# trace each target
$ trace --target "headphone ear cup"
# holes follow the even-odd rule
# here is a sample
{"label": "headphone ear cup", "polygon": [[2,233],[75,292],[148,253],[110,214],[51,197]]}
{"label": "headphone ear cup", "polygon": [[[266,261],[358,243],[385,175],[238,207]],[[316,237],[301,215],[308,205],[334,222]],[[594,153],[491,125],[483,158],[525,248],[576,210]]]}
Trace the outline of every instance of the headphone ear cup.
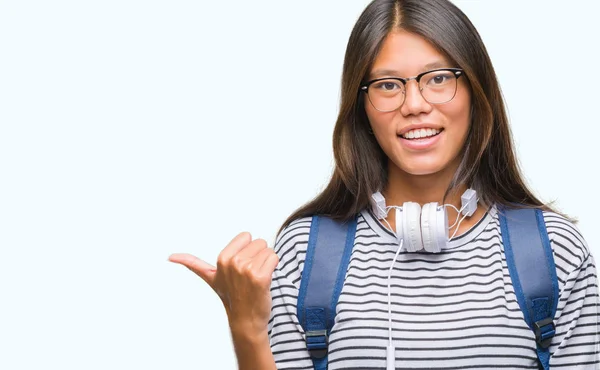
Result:
{"label": "headphone ear cup", "polygon": [[404,232],[403,221],[405,217],[404,214],[403,209],[398,207],[399,208],[395,208],[395,217],[396,235],[399,245],[400,241],[404,239]]}
{"label": "headphone ear cup", "polygon": [[405,202],[403,205],[403,217],[402,221],[404,242],[408,251],[412,252],[420,251],[423,247],[421,232],[420,228],[421,222],[421,207],[418,203],[412,202]]}
{"label": "headphone ear cup", "polygon": [[424,205],[421,218],[422,236],[425,250],[432,253],[439,253],[446,246],[448,233],[447,220],[447,216],[445,207],[439,207],[437,201]]}
{"label": "headphone ear cup", "polygon": [[436,225],[435,218],[435,213],[433,216],[431,213],[431,209],[437,205],[437,203],[427,203],[423,205],[421,212],[421,230],[423,246],[426,251],[431,252],[434,248],[433,244],[437,243],[432,234],[432,229],[435,229]]}
{"label": "headphone ear cup", "polygon": [[445,206],[439,206],[441,207],[436,207],[436,211],[437,217],[436,221],[437,225],[435,229],[436,230],[435,235],[439,249],[446,248],[449,238],[449,229],[447,212]]}

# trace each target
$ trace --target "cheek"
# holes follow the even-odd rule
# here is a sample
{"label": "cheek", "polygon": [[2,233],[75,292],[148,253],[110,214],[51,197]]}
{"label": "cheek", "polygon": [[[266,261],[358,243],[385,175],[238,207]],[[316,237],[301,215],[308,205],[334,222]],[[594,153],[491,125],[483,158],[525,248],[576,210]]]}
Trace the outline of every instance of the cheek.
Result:
{"label": "cheek", "polygon": [[367,100],[365,108],[366,115],[368,119],[374,138],[379,146],[387,156],[391,156],[393,146],[392,137],[395,137],[395,129],[393,124],[393,114],[380,112],[369,106],[370,104]]}
{"label": "cheek", "polygon": [[364,94],[363,102],[365,111],[368,119],[371,125],[374,127],[380,120],[378,117],[378,111],[374,109],[369,100],[366,94]]}
{"label": "cheek", "polygon": [[463,94],[462,96],[458,96],[454,99],[456,104],[453,104],[443,107],[442,113],[447,117],[449,125],[457,135],[462,136],[468,132],[471,120],[471,100],[469,94]]}
{"label": "cheek", "polygon": [[395,133],[396,127],[395,129],[394,120],[397,113],[395,112],[381,112],[376,110],[371,104],[367,98],[365,98],[364,101],[365,112],[372,129],[378,138],[383,138],[384,135],[388,135],[391,133]]}

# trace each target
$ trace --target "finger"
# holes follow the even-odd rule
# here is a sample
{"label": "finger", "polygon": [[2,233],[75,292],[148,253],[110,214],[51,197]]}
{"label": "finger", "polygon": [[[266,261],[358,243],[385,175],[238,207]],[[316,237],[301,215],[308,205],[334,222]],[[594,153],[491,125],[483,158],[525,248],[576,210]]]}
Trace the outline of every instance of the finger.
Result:
{"label": "finger", "polygon": [[228,245],[222,250],[219,256],[219,261],[228,261],[241,250],[243,249],[252,241],[250,233],[246,232],[242,232],[232,239]]}
{"label": "finger", "polygon": [[279,258],[277,254],[273,251],[269,249],[266,250],[270,253],[264,252],[267,254],[263,262],[260,267],[259,272],[260,275],[265,274],[272,275],[274,271],[279,263]]}
{"label": "finger", "polygon": [[186,267],[195,273],[207,283],[214,289],[214,280],[216,273],[217,269],[213,266],[198,258],[190,254],[182,253],[176,253],[169,256],[169,261],[180,264]]}
{"label": "finger", "polygon": [[265,239],[256,239],[247,245],[245,248],[238,252],[237,256],[241,259],[252,259],[256,256],[262,251],[268,248]]}

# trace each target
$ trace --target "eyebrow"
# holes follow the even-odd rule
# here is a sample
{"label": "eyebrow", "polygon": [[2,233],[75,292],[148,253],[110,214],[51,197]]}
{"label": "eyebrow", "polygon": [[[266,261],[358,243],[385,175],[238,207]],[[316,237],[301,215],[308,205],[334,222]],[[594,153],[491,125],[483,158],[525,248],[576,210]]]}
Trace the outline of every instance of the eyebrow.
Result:
{"label": "eyebrow", "polygon": [[[383,76],[398,76],[402,75],[398,71],[390,69],[378,69],[370,72],[370,78],[374,79]],[[448,67],[449,63],[442,61],[437,61],[424,65],[420,72],[428,71],[429,70]]]}

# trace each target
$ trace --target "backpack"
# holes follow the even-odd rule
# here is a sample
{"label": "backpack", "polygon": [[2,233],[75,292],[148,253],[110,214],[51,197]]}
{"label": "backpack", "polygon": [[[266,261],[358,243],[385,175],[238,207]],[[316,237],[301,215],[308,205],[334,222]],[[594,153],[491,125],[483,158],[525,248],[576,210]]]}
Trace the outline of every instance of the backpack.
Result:
{"label": "backpack", "polygon": [[[518,302],[528,326],[535,333],[537,357],[542,368],[548,370],[550,357],[549,348],[555,332],[554,318],[558,302],[558,282],[554,260],[542,212],[538,209],[515,209],[503,208],[498,211],[507,265]],[[330,218],[316,215],[312,219],[308,243],[297,303],[297,316],[306,336],[306,342],[315,370],[327,370],[328,338],[335,321],[336,306],[342,289],[354,242],[357,224],[357,217],[345,223],[341,223]]]}

